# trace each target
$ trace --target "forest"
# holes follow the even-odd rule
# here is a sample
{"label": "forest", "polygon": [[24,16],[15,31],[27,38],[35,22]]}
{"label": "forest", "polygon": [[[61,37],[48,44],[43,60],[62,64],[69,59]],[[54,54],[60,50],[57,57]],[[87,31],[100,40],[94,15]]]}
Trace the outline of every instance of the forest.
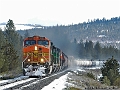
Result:
{"label": "forest", "polygon": [[72,44],[71,43],[72,46],[70,47],[74,47],[73,50],[74,54],[76,57],[90,60],[105,60],[112,56],[114,56],[118,61],[120,57],[119,54],[120,54],[120,50],[116,48],[115,47],[110,45],[111,46],[100,46],[102,45],[98,42],[94,43],[91,41],[87,41],[83,43],[82,39],[80,43],[76,43],[76,38]]}

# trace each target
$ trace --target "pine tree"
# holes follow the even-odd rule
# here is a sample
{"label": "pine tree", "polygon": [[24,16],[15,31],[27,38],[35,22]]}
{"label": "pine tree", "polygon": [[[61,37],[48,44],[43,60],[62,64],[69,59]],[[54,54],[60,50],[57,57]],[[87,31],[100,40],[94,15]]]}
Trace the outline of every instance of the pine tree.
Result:
{"label": "pine tree", "polygon": [[112,58],[111,58],[106,61],[101,69],[103,77],[107,76],[107,77],[110,81],[112,86],[114,82],[119,75],[119,65],[117,60],[113,58],[113,55]]}
{"label": "pine tree", "polygon": [[3,71],[1,69],[3,68],[5,59],[4,58],[4,54],[3,56],[4,50],[2,48],[4,44],[4,39],[5,41],[4,36],[1,28],[0,31],[0,73]]}
{"label": "pine tree", "polygon": [[98,60],[101,56],[101,51],[102,49],[99,42],[97,42],[94,47],[95,53],[96,60],[97,58]]}
{"label": "pine tree", "polygon": [[5,34],[4,32],[6,40],[5,49],[6,54],[5,61],[6,59],[6,64],[8,64],[9,68],[9,70],[15,69],[18,65],[19,59],[19,55],[22,49],[20,46],[21,45],[20,38],[19,34],[15,31],[15,27],[13,21],[9,19],[8,23],[6,25],[5,30]]}
{"label": "pine tree", "polygon": [[78,51],[79,49],[79,56],[80,58],[84,58],[85,56],[85,50],[83,40],[81,40],[79,46]]}
{"label": "pine tree", "polygon": [[[9,70],[9,60],[8,60],[10,58],[7,57],[8,51],[8,46],[6,46],[8,43],[6,38],[5,37],[3,32],[2,31],[1,29],[0,31],[0,38],[1,36],[0,41],[0,72],[4,72]],[[7,59],[7,58],[8,58],[8,59]]]}
{"label": "pine tree", "polygon": [[93,42],[91,41],[86,41],[85,44],[86,56],[87,57],[92,58],[93,48]]}
{"label": "pine tree", "polygon": [[6,24],[5,31],[5,36],[6,38],[9,42],[10,43],[14,46],[16,46],[19,34],[18,36],[18,34],[15,30],[15,27],[13,21],[9,19],[8,23]]}

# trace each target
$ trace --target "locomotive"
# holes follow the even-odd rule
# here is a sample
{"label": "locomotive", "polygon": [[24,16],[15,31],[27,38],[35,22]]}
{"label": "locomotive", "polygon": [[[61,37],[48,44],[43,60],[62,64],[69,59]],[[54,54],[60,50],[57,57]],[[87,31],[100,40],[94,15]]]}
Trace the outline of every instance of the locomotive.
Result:
{"label": "locomotive", "polygon": [[32,37],[28,37],[24,39],[23,46],[23,60],[22,62],[23,74],[27,76],[45,76],[59,71],[64,69],[68,67],[68,58],[66,54],[65,56],[65,52],[64,54],[61,49],[57,48],[54,44],[53,46],[53,42],[51,42],[48,38],[39,36],[34,36]]}

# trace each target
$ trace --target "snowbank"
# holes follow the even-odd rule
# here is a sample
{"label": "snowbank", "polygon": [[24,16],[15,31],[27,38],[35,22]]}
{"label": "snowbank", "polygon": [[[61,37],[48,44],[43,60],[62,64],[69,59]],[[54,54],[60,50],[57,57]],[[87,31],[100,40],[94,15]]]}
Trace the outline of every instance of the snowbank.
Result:
{"label": "snowbank", "polygon": [[67,87],[64,85],[68,82],[66,82],[67,79],[67,75],[69,74],[66,74],[60,77],[61,78],[56,79],[48,85],[42,88],[42,90],[61,90]]}

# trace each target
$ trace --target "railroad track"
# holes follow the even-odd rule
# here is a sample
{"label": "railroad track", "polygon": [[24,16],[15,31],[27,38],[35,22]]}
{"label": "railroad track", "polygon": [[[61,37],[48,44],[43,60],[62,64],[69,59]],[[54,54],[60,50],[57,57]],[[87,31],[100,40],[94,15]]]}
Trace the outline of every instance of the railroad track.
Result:
{"label": "railroad track", "polygon": [[21,77],[13,79],[7,80],[4,82],[0,83],[0,90],[1,90],[5,89],[3,90],[10,89],[13,87],[19,85],[17,84],[22,84],[30,81],[36,79],[34,78],[30,78],[27,76],[22,76],[22,79]]}
{"label": "railroad track", "polygon": [[54,79],[58,78],[63,75],[67,73],[68,71],[69,70],[64,70],[64,71],[56,73],[57,74],[53,74],[44,78],[31,78],[27,77],[20,80],[21,79],[12,80],[8,82],[6,82],[0,83],[0,90],[17,90],[15,89],[20,90],[35,90],[33,89],[38,90],[39,90],[43,88],[45,86],[52,82]]}
{"label": "railroad track", "polygon": [[0,82],[0,87],[5,85],[19,81],[24,80],[30,78],[27,76],[22,76],[12,79],[5,80]]}

